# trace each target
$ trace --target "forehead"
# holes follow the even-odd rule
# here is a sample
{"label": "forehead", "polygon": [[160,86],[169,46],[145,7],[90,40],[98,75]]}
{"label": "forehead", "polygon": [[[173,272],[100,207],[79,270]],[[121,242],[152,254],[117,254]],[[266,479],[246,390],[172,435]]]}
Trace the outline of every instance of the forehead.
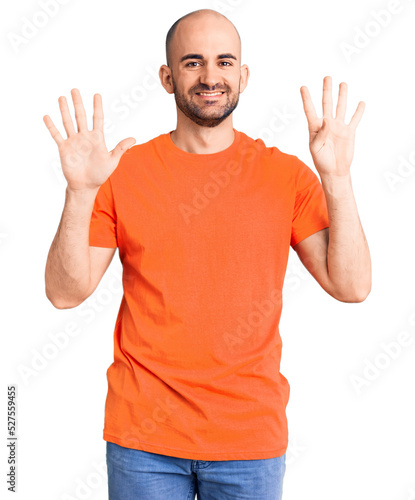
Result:
{"label": "forehead", "polygon": [[182,21],[179,25],[173,38],[172,49],[172,55],[177,61],[186,54],[191,53],[201,54],[205,57],[216,57],[221,54],[230,53],[234,54],[239,60],[240,56],[240,44],[239,37],[234,27],[228,20],[209,16],[205,17],[195,17],[191,16]]}

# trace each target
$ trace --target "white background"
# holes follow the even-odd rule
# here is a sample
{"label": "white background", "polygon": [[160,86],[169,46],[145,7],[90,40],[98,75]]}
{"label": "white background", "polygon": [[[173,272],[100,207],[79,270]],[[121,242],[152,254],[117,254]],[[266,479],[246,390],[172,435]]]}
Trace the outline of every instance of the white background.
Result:
{"label": "white background", "polygon": [[[71,88],[80,88],[91,126],[93,93],[102,93],[107,124],[106,143],[111,150],[124,137],[133,136],[139,144],[176,127],[175,97],[167,94],[156,79],[160,65],[165,63],[164,44],[167,30],[180,16],[199,8],[213,8],[225,14],[236,26],[242,38],[242,62],[250,66],[251,78],[234,114],[234,128],[297,156],[314,169],[308,147],[308,134],[299,88],[307,84],[319,114],[323,76],[332,75],[335,95],[341,80],[349,83],[348,121],[360,100],[366,101],[366,111],[358,128],[352,174],[355,196],[372,255],[373,285],[368,299],[360,304],[342,304],[326,294],[300,264],[292,250],[288,267],[280,332],[284,343],[281,370],[292,386],[287,410],[290,435],[283,500],[317,499],[322,500],[407,500],[415,498],[415,411],[414,398],[415,356],[414,245],[415,133],[414,1],[323,0],[273,1],[243,0],[162,2],[71,0],[55,4],[53,15],[45,13],[40,0],[23,0],[2,6],[1,56],[3,73],[0,94],[2,154],[0,193],[1,324],[2,407],[1,496],[6,492],[6,404],[8,383],[18,385],[18,493],[13,498],[33,500],[106,499],[105,443],[102,434],[107,387],[106,372],[113,359],[113,329],[121,298],[118,252],[99,287],[87,302],[75,309],[57,310],[48,302],[44,290],[44,271],[47,254],[61,217],[66,183],[59,169],[58,150],[41,118],[48,113],[63,134],[57,98],[65,94],[72,111]],[[386,355],[385,346],[405,337],[407,344]],[[387,10],[394,13],[376,18],[376,13]],[[53,347],[52,337],[61,341],[61,347]]]}

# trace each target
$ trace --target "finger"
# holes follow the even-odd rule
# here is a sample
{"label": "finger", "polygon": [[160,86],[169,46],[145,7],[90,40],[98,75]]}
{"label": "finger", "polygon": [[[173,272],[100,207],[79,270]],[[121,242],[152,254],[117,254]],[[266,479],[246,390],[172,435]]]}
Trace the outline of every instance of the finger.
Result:
{"label": "finger", "polygon": [[363,115],[363,113],[365,108],[365,104],[363,101],[359,102],[358,106],[355,112],[350,121],[349,126],[354,129],[356,129]]}
{"label": "finger", "polygon": [[47,127],[52,137],[55,141],[59,147],[64,141],[63,137],[61,135],[51,119],[48,115],[43,116],[43,120]]}
{"label": "finger", "polygon": [[61,113],[62,117],[63,124],[68,137],[75,134],[76,133],[70,113],[66,98],[62,95],[58,100]]}
{"label": "finger", "polygon": [[82,100],[80,93],[78,89],[72,89],[71,92],[75,110],[75,115],[77,123],[78,128],[78,132],[80,131],[87,130],[87,122],[86,115]]}
{"label": "finger", "polygon": [[340,120],[344,121],[346,112],[347,102],[347,84],[344,82],[342,82],[339,87],[339,95],[336,110],[336,118],[339,118]]}
{"label": "finger", "polygon": [[103,130],[103,125],[104,119],[102,103],[102,98],[100,94],[95,94],[94,97],[94,104],[93,125],[93,129],[98,129]]}
{"label": "finger", "polygon": [[323,109],[323,117],[326,118],[331,118],[333,117],[332,113],[333,113],[332,107],[333,109],[332,100],[332,80],[330,76],[326,76],[323,81],[323,97],[322,101]]}
{"label": "finger", "polygon": [[308,88],[304,86],[300,88],[300,91],[303,103],[304,112],[305,112],[308,123],[309,123],[317,119],[317,115],[313,104],[311,98]]}

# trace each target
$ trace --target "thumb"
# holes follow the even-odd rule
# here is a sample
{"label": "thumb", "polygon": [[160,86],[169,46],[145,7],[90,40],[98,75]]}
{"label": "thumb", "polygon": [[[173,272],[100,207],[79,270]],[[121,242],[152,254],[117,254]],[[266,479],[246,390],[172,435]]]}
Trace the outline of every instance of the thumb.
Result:
{"label": "thumb", "polygon": [[113,158],[118,162],[125,151],[135,143],[137,141],[133,138],[131,137],[123,140],[119,142],[116,146],[110,153]]}

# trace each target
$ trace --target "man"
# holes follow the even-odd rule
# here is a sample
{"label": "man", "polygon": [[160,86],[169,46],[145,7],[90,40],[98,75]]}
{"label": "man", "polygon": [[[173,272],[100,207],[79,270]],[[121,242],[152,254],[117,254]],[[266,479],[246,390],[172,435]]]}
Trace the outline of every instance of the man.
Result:
{"label": "man", "polygon": [[332,114],[331,78],[325,77],[323,89],[323,118],[318,118],[306,87],[301,92],[310,133],[310,150],[322,182],[302,161],[232,128],[232,113],[249,79],[249,67],[242,65],[239,34],[227,17],[205,8],[182,17],[171,27],[166,40],[167,65],[162,65],[159,74],[163,87],[176,98],[177,129],[135,147],[133,138],[124,139],[109,153],[104,143],[102,102],[98,93],[94,97],[93,130],[89,132],[79,90],[72,90],[78,133],[74,128],[65,98],[58,99],[68,139],[64,140],[48,116],[43,118],[59,148],[63,172],[68,182],[64,211],[46,264],[46,294],[56,308],[70,308],[81,304],[95,290],[118,246],[123,268],[124,294],[115,326],[114,361],[107,373],[109,388],[106,402],[104,436],[106,441],[110,500],[130,498],[151,499],[200,499],[281,499],[288,435],[285,411],[289,395],[289,383],[279,371],[282,345],[278,329],[282,303],[281,294],[290,245],[323,289],[342,302],[364,301],[371,287],[370,256],[353,195],[350,176],[355,130],[364,110],[361,102],[349,125],[345,125],[346,85],[341,83],[335,119]]}

